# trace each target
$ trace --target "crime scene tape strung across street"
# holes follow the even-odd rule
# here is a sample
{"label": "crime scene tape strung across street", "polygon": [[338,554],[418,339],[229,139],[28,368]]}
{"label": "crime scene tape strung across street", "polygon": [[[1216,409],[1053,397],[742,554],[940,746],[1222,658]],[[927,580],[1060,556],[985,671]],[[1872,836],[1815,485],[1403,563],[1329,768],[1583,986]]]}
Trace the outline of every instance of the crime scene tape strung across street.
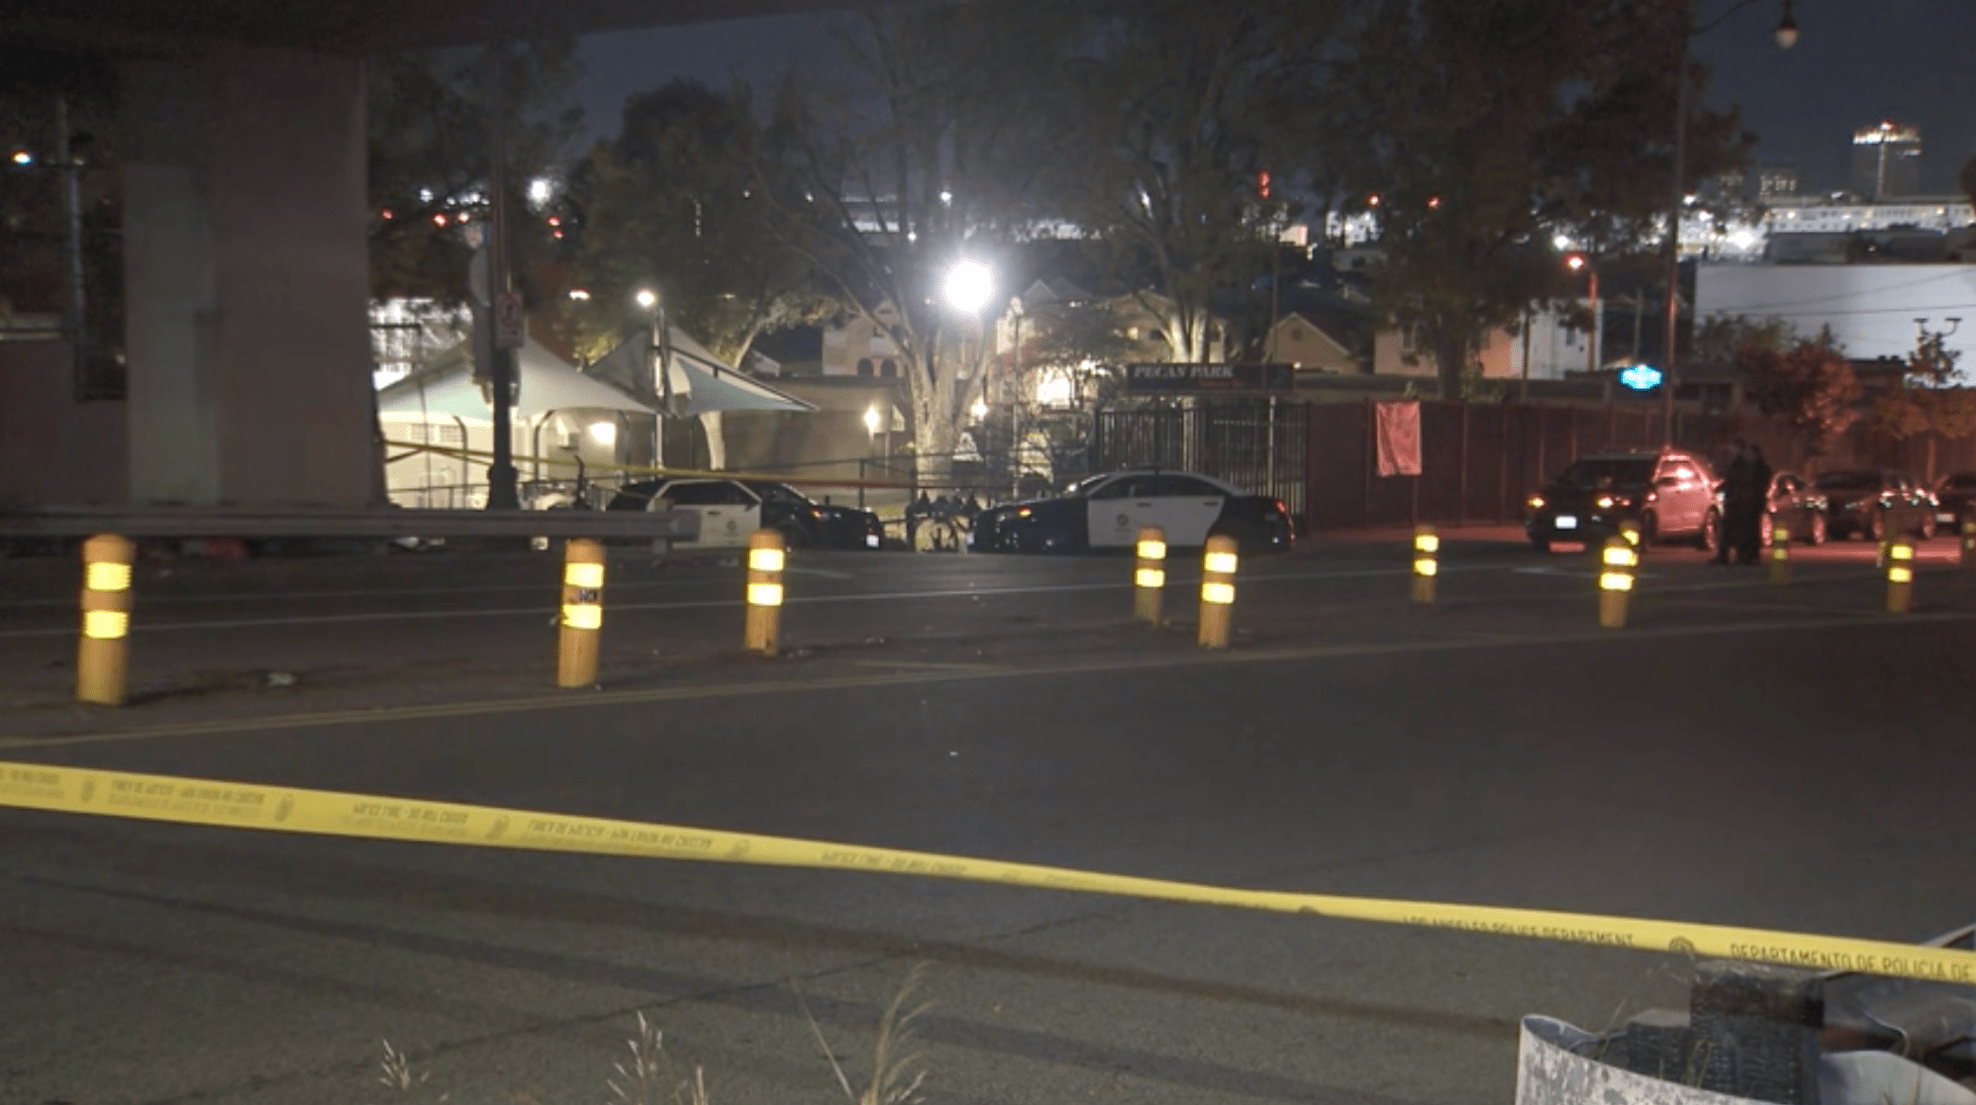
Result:
{"label": "crime scene tape strung across street", "polygon": [[485,847],[907,875],[1051,890],[1084,892],[1417,926],[1778,964],[1817,970],[1843,970],[1957,983],[1976,983],[1976,952],[1882,941],[1552,911],[1239,889],[1009,862],[600,818],[264,785],[18,763],[0,763],[0,807],[281,832]]}
{"label": "crime scene tape strung across street", "polygon": [[[673,478],[711,478],[746,481],[780,482],[795,485],[822,485],[832,487],[863,487],[871,489],[915,489],[923,487],[935,490],[961,488],[961,484],[937,484],[912,482],[833,479],[804,474],[785,474],[730,470],[706,470],[687,468],[612,464],[606,470],[616,474]],[[489,461],[495,457],[491,451],[441,445],[387,440],[384,445],[407,449],[406,453],[386,459],[391,462],[422,453],[463,461]],[[545,457],[517,454],[510,458],[514,464],[531,464],[555,470],[560,469],[573,474],[578,465],[567,457]]]}

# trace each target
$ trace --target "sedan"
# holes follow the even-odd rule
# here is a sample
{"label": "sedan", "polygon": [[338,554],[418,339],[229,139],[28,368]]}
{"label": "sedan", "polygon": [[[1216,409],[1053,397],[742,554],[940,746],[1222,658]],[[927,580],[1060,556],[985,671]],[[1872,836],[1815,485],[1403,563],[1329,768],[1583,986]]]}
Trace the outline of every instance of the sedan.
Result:
{"label": "sedan", "polygon": [[1964,519],[1976,518],[1976,471],[1959,471],[1944,477],[1936,491],[1938,506],[1936,517],[1939,524],[1957,528]]}
{"label": "sedan", "polygon": [[1053,552],[1132,547],[1142,526],[1161,526],[1171,547],[1199,547],[1211,536],[1227,535],[1246,551],[1289,550],[1295,539],[1286,505],[1271,497],[1247,494],[1219,480],[1196,474],[1136,469],[1094,476],[1072,485],[1060,495],[995,506],[977,516],[969,536],[970,547],[981,552]]}
{"label": "sedan", "polygon": [[1826,542],[1829,532],[1827,497],[1801,476],[1790,472],[1780,472],[1773,476],[1763,528],[1762,539],[1765,546],[1771,546],[1775,530],[1780,527],[1788,533],[1791,540],[1817,545]]}
{"label": "sedan", "polygon": [[1925,539],[1935,536],[1937,503],[1933,494],[1902,473],[1877,469],[1844,469],[1825,472],[1815,480],[1815,489],[1826,497],[1828,529],[1834,538],[1855,534],[1876,542],[1897,531],[1915,534]]}
{"label": "sedan", "polygon": [[816,503],[784,482],[699,477],[637,482],[624,486],[608,504],[608,510],[645,510],[669,507],[699,514],[700,526],[698,541],[679,542],[682,548],[738,547],[747,545],[750,535],[762,527],[779,530],[790,548],[877,549],[883,545],[883,525],[876,515],[868,510]]}

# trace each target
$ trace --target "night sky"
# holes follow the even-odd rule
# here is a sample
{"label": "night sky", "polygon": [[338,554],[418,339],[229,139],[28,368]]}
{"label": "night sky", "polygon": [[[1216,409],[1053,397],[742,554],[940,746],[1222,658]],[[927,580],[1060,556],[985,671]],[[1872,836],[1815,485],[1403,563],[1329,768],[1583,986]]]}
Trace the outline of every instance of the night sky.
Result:
{"label": "night sky", "polygon": [[[1920,125],[1924,147],[1921,187],[1932,194],[1952,194],[1955,172],[1976,150],[1976,0],[1799,0],[1797,18],[1803,34],[1795,49],[1780,52],[1771,38],[1781,5],[1763,0],[1732,16],[1695,42],[1695,55],[1715,69],[1711,103],[1742,105],[1745,124],[1759,136],[1758,161],[1798,163],[1809,189],[1844,187],[1852,131],[1885,118]],[[592,138],[614,134],[624,97],[680,76],[722,86],[737,72],[759,88],[788,67],[834,66],[837,52],[815,17],[777,17],[595,36],[582,40],[586,77],[579,94]],[[1704,11],[1725,11],[1729,0],[1705,0]]]}

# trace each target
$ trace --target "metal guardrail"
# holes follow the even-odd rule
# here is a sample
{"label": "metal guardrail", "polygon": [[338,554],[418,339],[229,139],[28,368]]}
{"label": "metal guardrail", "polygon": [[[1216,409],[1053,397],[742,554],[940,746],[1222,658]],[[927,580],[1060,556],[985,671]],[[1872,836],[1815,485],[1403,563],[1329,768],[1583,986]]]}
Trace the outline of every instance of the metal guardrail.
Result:
{"label": "metal guardrail", "polygon": [[0,511],[0,536],[70,537],[109,533],[130,537],[202,538],[315,537],[606,537],[681,540],[698,538],[699,514],[683,510],[619,512],[585,510],[497,511],[402,509],[358,510],[240,510],[109,506]]}

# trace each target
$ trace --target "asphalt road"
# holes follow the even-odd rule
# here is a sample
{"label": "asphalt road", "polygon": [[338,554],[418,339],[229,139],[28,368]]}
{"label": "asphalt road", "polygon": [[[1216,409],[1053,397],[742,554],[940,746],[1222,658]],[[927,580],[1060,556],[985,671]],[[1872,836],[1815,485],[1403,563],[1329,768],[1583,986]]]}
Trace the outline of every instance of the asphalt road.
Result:
{"label": "asphalt road", "polygon": [[[1126,561],[887,556],[806,557],[792,576],[785,659],[740,657],[735,567],[613,563],[603,690],[554,693],[543,560],[492,556],[149,566],[139,575],[138,702],[118,712],[65,705],[73,565],[2,564],[0,757],[424,797],[976,855],[1220,884],[1589,911],[1914,940],[1976,919],[1964,820],[1976,585],[1931,544],[1914,615],[1887,617],[1868,547],[1802,551],[1791,588],[1672,549],[1648,557],[1629,629],[1598,630],[1588,562],[1493,541],[1450,542],[1438,606],[1410,608],[1403,548],[1393,542],[1337,545],[1244,565],[1235,649],[1201,654],[1179,594],[1165,631],[1127,625]],[[1462,934],[890,877],[298,838],[10,812],[0,819],[0,1102],[599,1101],[643,1010],[682,1076],[701,1065],[713,1102],[841,1100],[819,1031],[861,1089],[882,1012],[917,965],[928,1102],[1506,1102],[1512,1093],[1517,1018],[1538,1011],[1600,1029],[1622,1008],[1684,1002],[1683,964],[1653,955]],[[375,1083],[382,1037],[431,1079],[408,1097]]]}

